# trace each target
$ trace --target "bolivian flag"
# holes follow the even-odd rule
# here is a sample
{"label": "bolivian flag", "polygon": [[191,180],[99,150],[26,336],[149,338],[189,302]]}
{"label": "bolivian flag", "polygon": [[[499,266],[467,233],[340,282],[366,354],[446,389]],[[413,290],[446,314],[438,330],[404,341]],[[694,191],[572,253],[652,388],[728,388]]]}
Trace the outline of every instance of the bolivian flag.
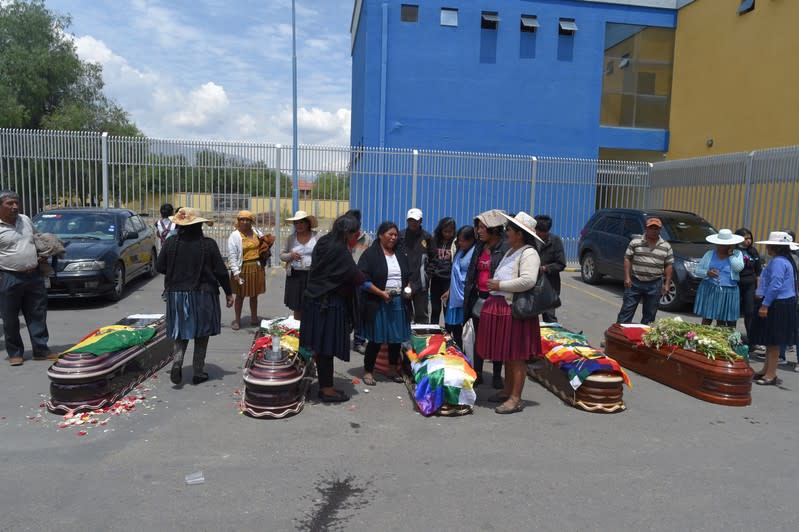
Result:
{"label": "bolivian flag", "polygon": [[413,336],[411,341],[413,348],[407,351],[416,382],[415,399],[421,413],[426,416],[434,415],[444,404],[457,405],[474,405],[476,397],[473,387],[476,378],[476,374],[463,353],[453,346],[447,346],[444,335],[438,334],[427,337]]}
{"label": "bolivian flag", "polygon": [[75,345],[64,352],[65,353],[76,352],[100,355],[121,350],[148,342],[156,333],[155,328],[149,327],[143,327],[137,328],[121,325],[112,325],[100,328],[90,333]]}

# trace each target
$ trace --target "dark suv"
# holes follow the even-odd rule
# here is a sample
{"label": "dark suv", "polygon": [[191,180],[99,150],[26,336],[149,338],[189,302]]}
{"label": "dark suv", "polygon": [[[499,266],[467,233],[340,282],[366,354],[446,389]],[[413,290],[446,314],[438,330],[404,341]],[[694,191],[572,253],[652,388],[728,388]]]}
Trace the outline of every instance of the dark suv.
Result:
{"label": "dark suv", "polygon": [[578,247],[582,281],[591,284],[597,283],[603,275],[618,279],[624,279],[623,260],[626,249],[631,239],[642,235],[645,227],[645,220],[650,217],[659,217],[664,224],[660,236],[671,244],[674,254],[673,278],[667,295],[661,297],[660,308],[670,311],[678,310],[694,300],[697,288],[701,280],[693,275],[703,254],[714,246],[705,241],[705,237],[718,232],[706,220],[690,212],[662,210],[602,209],[592,216],[582,230]]}

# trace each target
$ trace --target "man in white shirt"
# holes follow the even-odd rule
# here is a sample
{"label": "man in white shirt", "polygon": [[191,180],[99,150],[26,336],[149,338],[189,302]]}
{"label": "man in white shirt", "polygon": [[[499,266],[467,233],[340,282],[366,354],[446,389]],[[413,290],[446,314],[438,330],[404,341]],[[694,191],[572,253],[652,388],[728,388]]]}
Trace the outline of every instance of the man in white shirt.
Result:
{"label": "man in white shirt", "polygon": [[48,347],[49,335],[46,324],[47,294],[43,278],[38,269],[39,260],[33,237],[35,230],[29,217],[19,213],[19,197],[14,191],[0,191],[0,314],[3,320],[5,343],[10,365],[19,366],[23,364],[24,347],[20,332],[19,314],[22,310],[32,343],[34,360],[54,360],[58,358],[58,354],[50,352]]}

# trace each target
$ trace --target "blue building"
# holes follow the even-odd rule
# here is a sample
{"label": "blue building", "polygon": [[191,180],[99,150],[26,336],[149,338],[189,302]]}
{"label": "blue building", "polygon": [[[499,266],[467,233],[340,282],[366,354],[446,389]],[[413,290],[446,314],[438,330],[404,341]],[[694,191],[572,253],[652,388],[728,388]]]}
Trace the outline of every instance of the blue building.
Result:
{"label": "blue building", "polygon": [[[578,158],[652,161],[661,160],[668,147],[668,124],[675,28],[678,8],[693,0],[355,0],[352,22],[352,94],[351,143],[354,147],[441,150]],[[570,223],[572,232],[597,205],[597,168],[590,168],[579,176],[581,188],[571,191],[555,185],[541,190],[543,179],[528,185],[532,190],[493,185],[490,190],[508,210],[537,210],[539,198],[557,198],[567,194],[580,196],[579,215]],[[389,187],[382,167],[366,172],[354,162],[353,201],[371,197],[367,187]],[[457,204],[472,213],[486,204],[485,187]],[[416,194],[416,205],[434,214],[457,212]],[[410,207],[412,191],[407,184],[391,182],[404,205]],[[514,175],[527,176],[532,172],[523,169]],[[548,200],[545,209],[557,208]],[[469,221],[465,214],[458,221]]]}
{"label": "blue building", "polygon": [[[355,0],[352,27],[352,103],[351,142],[352,146],[415,148],[598,158],[602,149],[662,152],[667,150],[668,97],[670,93],[673,38],[678,9],[689,0]],[[615,71],[641,69],[628,79],[618,97],[641,95],[661,97],[661,120],[641,126],[603,117],[601,108],[614,105],[606,93],[614,88],[604,86],[615,46],[633,36],[641,37],[647,27],[669,30],[671,46],[667,53],[646,51],[647,42],[637,43],[639,56],[615,57]]]}

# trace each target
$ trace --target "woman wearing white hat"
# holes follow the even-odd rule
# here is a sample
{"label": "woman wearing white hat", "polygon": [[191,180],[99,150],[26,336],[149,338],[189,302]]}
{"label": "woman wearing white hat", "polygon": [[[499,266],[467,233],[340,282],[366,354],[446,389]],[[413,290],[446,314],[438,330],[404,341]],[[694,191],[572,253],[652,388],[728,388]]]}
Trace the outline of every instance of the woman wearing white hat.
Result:
{"label": "woman wearing white hat", "polygon": [[306,288],[312,260],[312,253],[317,241],[317,232],[312,230],[318,226],[317,218],[299,209],[294,215],[286,220],[293,223],[294,233],[287,238],[279,259],[287,264],[287,273],[284,294],[284,304],[293,311],[295,319],[300,320],[303,301],[303,294]]}
{"label": "woman wearing white hat", "polygon": [[540,259],[535,246],[540,239],[535,232],[536,220],[527,213],[519,212],[513,218],[501,213],[507,220],[507,238],[510,248],[505,254],[487,284],[490,294],[481,310],[479,331],[477,335],[477,351],[487,360],[505,362],[506,370],[504,389],[490,398],[492,402],[502,402],[494,411],[499,414],[511,414],[523,410],[521,395],[526,378],[526,362],[541,354],[541,342],[538,316],[520,321],[513,317],[511,306],[514,293],[527,291],[536,284],[540,268]]}
{"label": "woman wearing white hat", "polygon": [[740,294],[738,286],[739,274],[744,267],[743,253],[734,247],[745,239],[728,229],[721,229],[718,234],[706,236],[706,241],[716,245],[715,249],[707,251],[696,268],[695,275],[703,279],[697,291],[694,307],[694,313],[702,317],[703,325],[710,325],[714,319],[719,327],[734,327],[740,314]]}
{"label": "woman wearing white hat", "polygon": [[763,368],[753,376],[757,385],[775,385],[779,384],[776,374],[780,344],[793,345],[797,343],[797,274],[793,262],[789,256],[790,251],[798,249],[790,235],[785,232],[774,231],[769,234],[768,240],[755,242],[759,244],[764,244],[771,259],[762,273],[756,295],[762,298],[757,317],[754,321],[752,328],[753,343],[767,346],[766,358]]}

